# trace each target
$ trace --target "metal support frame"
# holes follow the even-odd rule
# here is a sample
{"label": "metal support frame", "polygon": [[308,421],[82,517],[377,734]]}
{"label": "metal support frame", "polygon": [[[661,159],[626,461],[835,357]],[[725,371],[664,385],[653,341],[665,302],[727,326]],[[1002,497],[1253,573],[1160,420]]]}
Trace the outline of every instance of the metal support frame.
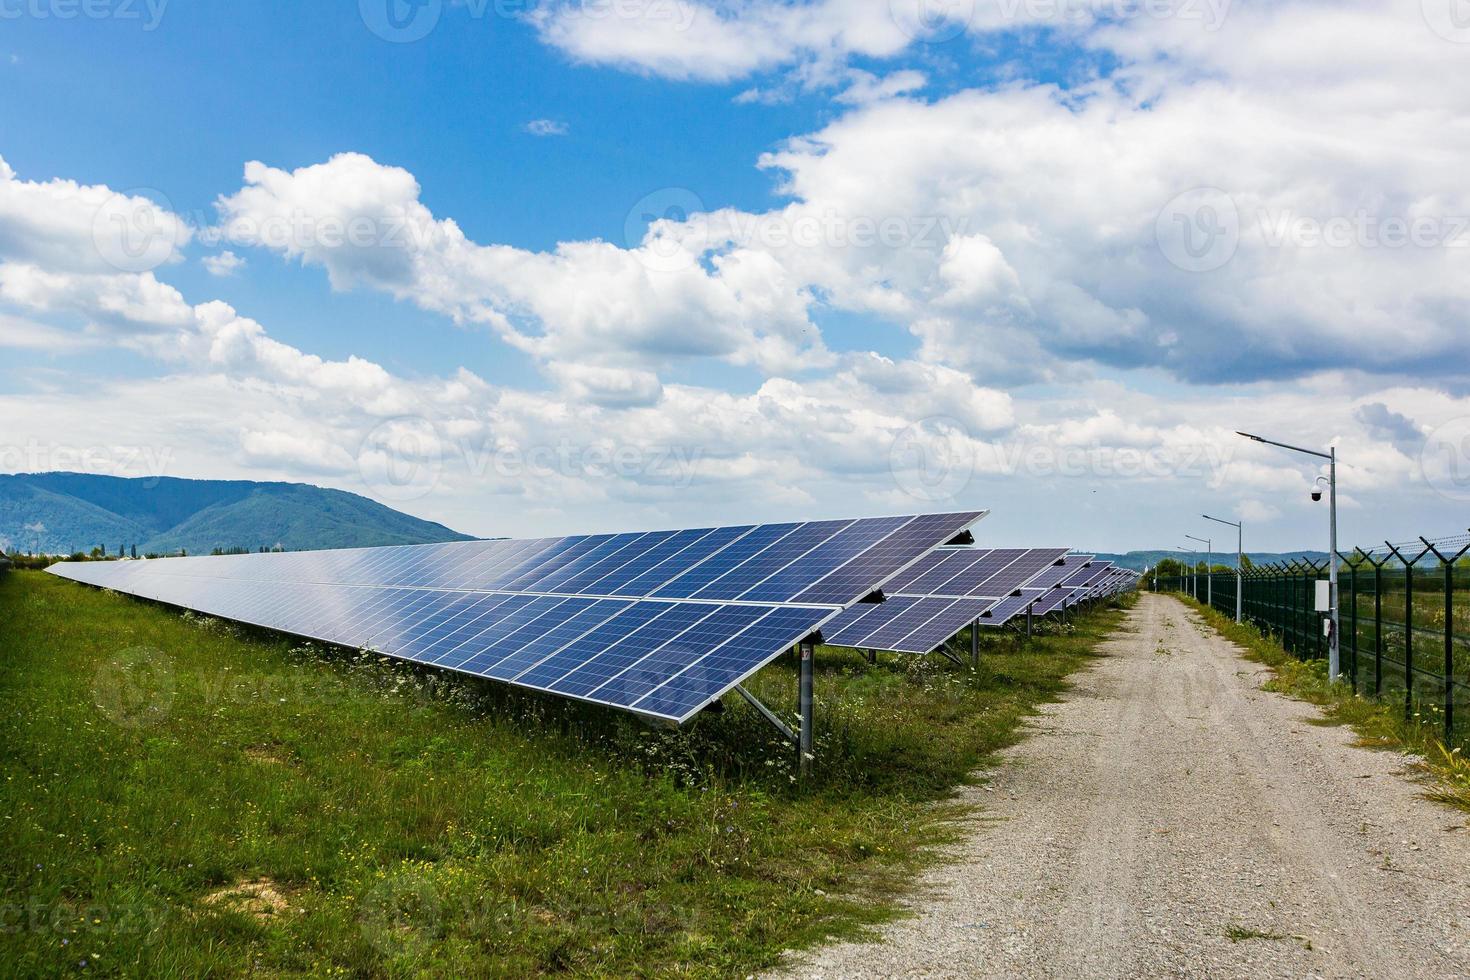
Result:
{"label": "metal support frame", "polygon": [[799,774],[802,779],[810,778],[813,756],[813,679],[814,643],[805,639],[799,646],[800,667],[799,686],[799,703],[800,725],[798,740],[799,764]]}
{"label": "metal support frame", "polygon": [[978,618],[971,623],[970,651],[971,663],[972,668],[978,669],[979,665],[979,645],[978,641],[979,631],[979,621]]}
{"label": "metal support frame", "polygon": [[790,741],[795,745],[799,740],[798,735],[773,712],[742,685],[736,685],[735,690]]}
{"label": "metal support frame", "polygon": [[939,645],[933,652],[940,654],[959,666],[964,667],[965,665],[963,660],[949,649],[947,643]]}

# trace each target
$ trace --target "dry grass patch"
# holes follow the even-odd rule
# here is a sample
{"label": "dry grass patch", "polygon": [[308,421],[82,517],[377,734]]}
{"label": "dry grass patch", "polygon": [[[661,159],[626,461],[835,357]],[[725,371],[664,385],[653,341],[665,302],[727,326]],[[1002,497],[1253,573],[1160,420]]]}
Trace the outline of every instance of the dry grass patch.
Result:
{"label": "dry grass patch", "polygon": [[268,921],[291,910],[290,891],[268,878],[262,877],[251,880],[238,882],[205,895],[201,901],[204,905],[216,908],[225,908],[241,912],[259,920]]}

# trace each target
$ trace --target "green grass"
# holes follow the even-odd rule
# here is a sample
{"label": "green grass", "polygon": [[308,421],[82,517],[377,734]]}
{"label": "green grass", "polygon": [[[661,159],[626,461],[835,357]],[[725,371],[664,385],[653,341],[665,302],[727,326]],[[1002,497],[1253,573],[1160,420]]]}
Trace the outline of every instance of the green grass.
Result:
{"label": "green grass", "polygon": [[[796,786],[792,751],[739,699],[678,732],[651,729],[624,715],[191,616],[34,572],[0,574],[0,954],[7,975],[324,975],[741,975],[775,963],[783,950],[850,935],[897,914],[895,901],[939,845],[966,826],[951,794],[993,752],[1015,741],[1021,720],[1055,695],[1122,614],[1109,610],[1030,642],[988,635],[980,671],[910,658],[868,667],[855,652],[821,649],[817,663],[817,770],[809,785]],[[760,698],[783,711],[794,702],[795,666],[783,659],[751,681]]]}
{"label": "green grass", "polygon": [[1236,624],[1232,618],[1176,592],[1175,596],[1201,614],[1206,624],[1241,647],[1249,658],[1270,667],[1275,675],[1265,687],[1320,706],[1328,723],[1352,726],[1365,746],[1417,753],[1434,786],[1427,795],[1436,800],[1470,811],[1470,763],[1460,748],[1447,748],[1437,734],[1440,725],[1437,706],[1430,702],[1426,711],[1405,720],[1400,692],[1386,692],[1382,700],[1356,693],[1347,682],[1329,683],[1326,661],[1319,659],[1299,660],[1250,623]]}

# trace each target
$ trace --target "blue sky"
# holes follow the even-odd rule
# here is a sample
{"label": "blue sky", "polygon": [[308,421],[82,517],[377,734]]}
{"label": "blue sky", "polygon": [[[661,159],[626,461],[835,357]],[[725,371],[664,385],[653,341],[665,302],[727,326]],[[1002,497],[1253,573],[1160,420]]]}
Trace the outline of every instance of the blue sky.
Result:
{"label": "blue sky", "polygon": [[[4,469],[81,459],[103,471],[136,472],[142,457],[176,475],[305,480],[347,488],[478,534],[564,531],[988,505],[996,543],[1051,541],[1100,549],[1170,546],[1202,508],[1237,513],[1260,530],[1256,548],[1314,545],[1323,520],[1305,498],[1314,470],[1235,441],[1233,428],[1265,428],[1346,454],[1345,533],[1364,539],[1462,530],[1468,460],[1464,299],[1462,133],[1466,40],[1429,0],[1386,4],[1180,0],[1161,13],[1103,0],[850,4],[764,0],[595,0],[492,5],[382,0],[432,30],[405,44],[383,39],[380,3],[106,4],[66,19],[67,0],[5,4],[0,22],[0,174],[0,406],[13,420]],[[118,206],[179,238],[145,268],[109,260],[98,218]],[[420,238],[345,249],[319,237],[324,221],[399,221]],[[310,241],[268,242],[259,228],[288,219],[311,224]],[[641,459],[612,476],[585,460],[591,446]],[[1331,24],[1334,57],[1283,42]],[[514,464],[539,447],[578,461],[524,471]],[[653,461],[673,451],[697,461],[673,479]],[[1423,228],[1408,246],[1390,239],[1395,220]],[[1189,232],[1229,251],[1194,254]],[[887,221],[894,242],[861,237]]]}

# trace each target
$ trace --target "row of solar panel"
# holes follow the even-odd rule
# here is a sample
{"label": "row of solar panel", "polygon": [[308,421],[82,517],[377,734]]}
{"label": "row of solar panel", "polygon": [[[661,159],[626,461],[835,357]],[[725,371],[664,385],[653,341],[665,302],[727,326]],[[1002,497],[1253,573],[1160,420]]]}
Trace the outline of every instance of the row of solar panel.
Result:
{"label": "row of solar panel", "polygon": [[880,604],[853,607],[831,620],[824,629],[824,639],[828,644],[923,654],[937,648],[973,622],[998,627],[1025,609],[1027,605],[1069,577],[1078,575],[1092,556],[1069,556],[1066,549],[944,549],[937,551],[897,577],[884,590],[895,592]]}
{"label": "row of solar panel", "polygon": [[682,722],[815,630],[842,607],[852,604],[984,516],[983,511],[950,514],[527,540],[510,540],[339,551],[53,565],[54,574],[208,613],[348,646],[367,646],[396,657]]}
{"label": "row of solar panel", "polygon": [[[1111,562],[1095,562],[1092,555],[1058,555],[1058,549],[966,549],[977,554],[965,555],[958,549],[941,549],[942,553],[932,556],[898,579],[895,588],[934,588],[962,593],[959,597],[895,594],[880,604],[855,606],[829,621],[824,630],[824,642],[834,645],[921,654],[936,650],[968,626],[1000,627],[1020,615],[1044,616],[1065,606],[1114,594],[1136,582],[1139,573],[1114,567]],[[1023,581],[1022,585],[1000,599],[967,597],[978,577],[991,582]],[[954,574],[937,583],[932,574],[942,568]]]}
{"label": "row of solar panel", "polygon": [[915,557],[928,551],[955,526],[964,528],[984,514],[972,513],[825,521],[535,539],[458,542],[435,545],[178,559],[147,567],[147,574],[193,575],[241,581],[289,581],[616,597],[843,605],[871,589]]}
{"label": "row of solar panel", "polygon": [[[682,722],[779,653],[815,630],[832,611],[810,607],[574,597],[319,584],[240,582],[172,576],[166,583],[141,583],[133,593],[213,615],[350,647],[371,649],[401,659]],[[102,565],[81,566],[79,578]]]}

